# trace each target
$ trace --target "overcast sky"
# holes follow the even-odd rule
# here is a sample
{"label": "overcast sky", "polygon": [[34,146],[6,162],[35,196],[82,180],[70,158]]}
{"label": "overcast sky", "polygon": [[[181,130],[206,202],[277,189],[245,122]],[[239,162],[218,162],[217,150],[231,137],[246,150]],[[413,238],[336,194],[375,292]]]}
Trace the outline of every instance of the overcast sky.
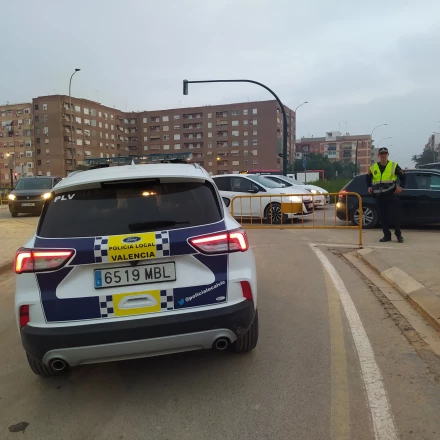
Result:
{"label": "overcast sky", "polygon": [[245,78],[260,81],[273,88],[285,104],[293,108],[305,101],[311,102],[298,111],[297,136],[323,136],[326,131],[339,130],[353,134],[368,134],[376,124],[389,123],[387,127],[378,128],[373,136],[376,141],[392,135],[391,140],[382,142],[381,146],[390,145],[391,156],[403,166],[411,166],[410,156],[420,153],[433,131],[440,131],[440,0],[371,0],[367,1],[349,0],[158,0],[21,0],[9,2],[3,11],[0,27],[4,45],[0,86],[0,102],[24,102],[36,96],[57,93],[68,94],[68,78],[75,67],[83,69],[74,78],[73,95],[99,101],[104,104],[131,111],[271,99],[267,91],[252,85],[219,84],[191,85],[189,96],[182,96],[182,79],[224,79]]}

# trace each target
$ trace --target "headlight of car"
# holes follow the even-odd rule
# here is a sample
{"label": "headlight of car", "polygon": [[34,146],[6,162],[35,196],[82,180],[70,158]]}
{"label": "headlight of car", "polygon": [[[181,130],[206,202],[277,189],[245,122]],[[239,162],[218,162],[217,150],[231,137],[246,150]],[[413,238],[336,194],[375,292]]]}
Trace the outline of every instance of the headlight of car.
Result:
{"label": "headlight of car", "polygon": [[317,194],[317,191],[315,189],[311,189],[311,191],[313,194]]}
{"label": "headlight of car", "polygon": [[16,198],[17,197],[13,194],[9,194],[8,197],[10,200],[15,200]]}
{"label": "headlight of car", "polygon": [[291,202],[298,202],[302,203],[302,199],[300,197],[296,196],[290,196],[288,197]]}
{"label": "headlight of car", "polygon": [[50,193],[44,193],[42,196],[43,199],[48,199],[50,198],[52,194]]}

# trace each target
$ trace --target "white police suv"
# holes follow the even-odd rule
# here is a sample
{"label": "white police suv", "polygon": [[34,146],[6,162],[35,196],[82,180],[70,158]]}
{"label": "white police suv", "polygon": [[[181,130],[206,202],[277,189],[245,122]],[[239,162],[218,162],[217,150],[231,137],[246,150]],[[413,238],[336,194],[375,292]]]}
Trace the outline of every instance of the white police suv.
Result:
{"label": "white police suv", "polygon": [[258,337],[257,290],[255,262],[245,233],[229,214],[209,174],[195,164],[159,164],[122,166],[85,171],[64,179],[52,189],[51,197],[46,200],[35,235],[17,253],[15,261],[16,283],[15,309],[21,338],[31,369],[38,375],[49,376],[82,364],[159,355],[192,350],[214,348],[222,351],[229,347],[236,352],[247,352],[256,347]]}

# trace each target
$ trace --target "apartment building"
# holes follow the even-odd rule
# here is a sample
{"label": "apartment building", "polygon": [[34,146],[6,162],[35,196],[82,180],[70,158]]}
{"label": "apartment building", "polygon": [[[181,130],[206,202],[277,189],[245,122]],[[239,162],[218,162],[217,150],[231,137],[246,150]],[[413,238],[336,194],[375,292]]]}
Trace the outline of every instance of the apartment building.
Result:
{"label": "apartment building", "polygon": [[353,135],[347,134],[343,135],[337,130],[332,132],[327,132],[325,137],[309,138],[301,138],[301,140],[296,142],[296,159],[301,159],[305,154],[310,153],[320,154],[328,158],[332,161],[339,161],[346,164],[355,162],[356,152],[356,146],[359,140],[358,149],[358,164],[360,164],[360,173],[367,173],[371,163],[371,135]]}
{"label": "apartment building", "polygon": [[65,176],[76,168],[87,157],[113,157],[121,155],[137,154],[139,149],[137,135],[138,129],[137,125],[138,121],[136,114],[122,112],[116,109],[102,105],[96,102],[78,98],[72,98],[70,107],[69,97],[64,95],[51,95],[34,98],[32,102],[34,121],[35,169],[37,175]]}
{"label": "apartment building", "polygon": [[1,124],[0,139],[0,187],[10,187],[10,165],[13,168],[14,180],[23,176],[33,176],[35,171],[34,164],[33,135],[33,127],[32,104],[28,103],[12,104],[0,105],[0,120]]}
{"label": "apartment building", "polygon": [[[278,103],[274,101],[251,102],[222,105],[141,112],[139,116],[141,154],[180,152],[192,152],[193,162],[197,162],[212,174],[237,173],[244,170],[263,169],[281,169],[282,165],[279,155],[282,151],[282,115]],[[289,122],[288,131],[288,154],[290,158],[290,147],[294,139],[290,129],[294,122],[293,112],[286,107]]]}
{"label": "apartment building", "polygon": [[[282,151],[282,115],[276,100],[199,107],[137,112],[123,112],[96,102],[73,97],[71,108],[68,95],[49,95],[33,99],[32,108],[34,119],[35,171],[37,175],[56,175],[65,176],[86,158],[106,158],[122,156],[177,152],[192,152],[194,161],[206,168],[212,174],[223,174],[255,169],[281,169],[282,161],[279,156]],[[291,154],[290,147],[294,142],[294,112],[286,107],[288,118],[288,158]]]}

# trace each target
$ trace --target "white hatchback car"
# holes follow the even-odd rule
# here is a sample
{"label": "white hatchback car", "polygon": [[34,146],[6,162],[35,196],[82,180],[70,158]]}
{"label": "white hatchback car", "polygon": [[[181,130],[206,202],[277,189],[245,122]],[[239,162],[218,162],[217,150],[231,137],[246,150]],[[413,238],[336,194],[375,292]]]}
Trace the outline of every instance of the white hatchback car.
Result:
{"label": "white hatchback car", "polygon": [[328,191],[322,188],[315,185],[311,185],[300,182],[293,178],[287,176],[279,175],[264,175],[264,177],[269,179],[279,184],[284,184],[286,188],[302,188],[312,193],[313,197],[314,207],[323,206],[326,204],[330,203],[330,198],[328,195]]}
{"label": "white hatchback car", "polygon": [[[261,175],[253,174],[231,174],[229,175],[223,175],[213,176],[214,181],[217,186],[224,201],[229,208],[231,208],[229,204],[234,197],[239,196],[249,196],[256,194],[263,197],[251,198],[253,197],[243,197],[232,201],[234,217],[257,218],[264,219],[273,224],[287,223],[292,218],[311,215],[313,211],[313,202],[311,196],[304,196],[305,191],[303,189],[291,188],[286,189],[283,185],[274,182]],[[291,205],[299,205],[294,213],[282,213],[282,206],[285,202]]]}
{"label": "white hatchback car", "polygon": [[81,364],[144,357],[200,349],[231,349],[237,352],[248,352],[256,346],[258,337],[257,288],[255,260],[244,232],[228,212],[209,174],[197,165],[183,164],[121,166],[84,171],[63,179],[53,190],[46,202],[35,234],[17,253],[15,261],[16,283],[15,310],[21,338],[31,369],[38,375],[49,376]]}

